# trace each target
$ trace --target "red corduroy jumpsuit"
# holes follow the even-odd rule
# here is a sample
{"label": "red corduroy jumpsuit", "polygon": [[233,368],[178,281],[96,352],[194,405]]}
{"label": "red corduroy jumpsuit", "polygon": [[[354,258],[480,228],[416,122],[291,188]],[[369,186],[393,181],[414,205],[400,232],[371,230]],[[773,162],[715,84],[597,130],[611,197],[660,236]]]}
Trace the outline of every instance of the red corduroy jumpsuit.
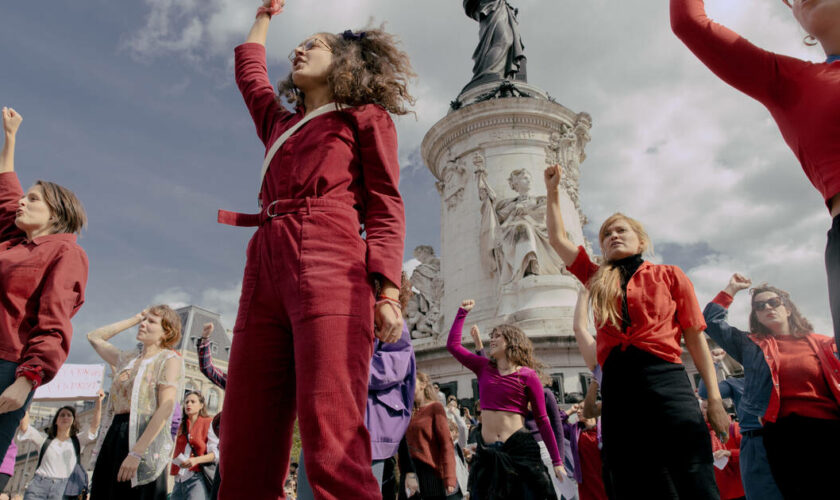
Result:
{"label": "red corduroy jumpsuit", "polygon": [[[259,195],[264,211],[257,217],[248,218],[220,212],[220,221],[239,225],[260,225],[248,245],[247,259],[231,351],[220,448],[222,481],[220,499],[284,499],[283,484],[287,471],[295,416],[297,411],[307,473],[317,499],[381,499],[378,486],[372,474],[369,435],[363,422],[373,341],[373,278],[379,276],[400,284],[405,227],[403,202],[398,190],[399,174],[396,132],[389,114],[378,105],[366,105],[323,114],[304,125],[286,141],[273,158]],[[290,113],[279,105],[267,74],[264,46],[246,43],[236,48],[236,80],[257,128],[258,136],[268,149],[283,132],[302,118],[302,113]],[[366,238],[360,237],[363,224]]]}

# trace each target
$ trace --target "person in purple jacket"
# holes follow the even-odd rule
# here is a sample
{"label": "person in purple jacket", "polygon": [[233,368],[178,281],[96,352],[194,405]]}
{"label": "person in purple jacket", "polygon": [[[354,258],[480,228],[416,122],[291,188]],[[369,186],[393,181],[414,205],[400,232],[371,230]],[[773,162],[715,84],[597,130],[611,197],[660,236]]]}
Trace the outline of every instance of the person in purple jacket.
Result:
{"label": "person in purple jacket", "polygon": [[13,439],[10,444],[3,460],[0,464],[0,493],[4,490],[10,479],[14,474],[15,463],[17,454],[17,446]]}
{"label": "person in purple jacket", "polygon": [[[416,361],[407,325],[404,321],[400,339],[394,343],[386,343],[376,340],[374,344],[374,352],[371,360],[365,422],[371,438],[372,462],[373,473],[383,491],[387,488],[393,488],[394,483],[385,476],[387,461],[396,455],[401,441],[410,422],[413,408],[416,373]],[[297,500],[314,500],[314,495],[307,480],[302,452],[299,462]],[[400,294],[401,309],[405,312],[407,303],[411,296],[411,285],[403,272]],[[389,472],[393,476],[393,467]]]}

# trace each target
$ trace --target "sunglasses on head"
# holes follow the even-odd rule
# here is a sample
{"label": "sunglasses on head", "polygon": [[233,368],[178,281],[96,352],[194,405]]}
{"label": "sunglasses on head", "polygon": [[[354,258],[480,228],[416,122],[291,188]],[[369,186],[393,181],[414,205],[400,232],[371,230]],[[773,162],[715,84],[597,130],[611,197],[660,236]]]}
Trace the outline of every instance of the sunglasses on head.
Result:
{"label": "sunglasses on head", "polygon": [[755,301],[753,304],[753,309],[756,311],[763,311],[768,305],[771,309],[775,309],[783,304],[783,300],[778,297],[774,297],[764,301]]}

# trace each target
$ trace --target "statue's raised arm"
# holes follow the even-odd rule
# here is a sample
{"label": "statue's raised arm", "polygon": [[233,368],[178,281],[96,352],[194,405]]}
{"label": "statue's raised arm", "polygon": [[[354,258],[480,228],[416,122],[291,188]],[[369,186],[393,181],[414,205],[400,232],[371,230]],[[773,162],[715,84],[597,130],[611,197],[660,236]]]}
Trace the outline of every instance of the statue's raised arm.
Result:
{"label": "statue's raised arm", "polygon": [[462,92],[478,85],[495,81],[510,80],[526,81],[526,59],[517,21],[517,11],[504,0],[462,0],[466,15],[479,22],[479,43],[473,55],[474,64],[473,77]]}

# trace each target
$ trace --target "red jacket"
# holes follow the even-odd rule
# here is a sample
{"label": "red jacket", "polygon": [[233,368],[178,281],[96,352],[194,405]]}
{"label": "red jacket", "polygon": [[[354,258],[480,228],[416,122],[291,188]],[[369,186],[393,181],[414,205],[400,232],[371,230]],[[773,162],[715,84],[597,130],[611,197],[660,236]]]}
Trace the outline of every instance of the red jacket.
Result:
{"label": "red jacket", "polygon": [[[186,418],[187,433],[183,434],[180,430],[176,438],[176,443],[173,458],[184,452],[189,437],[189,443],[192,450],[190,456],[195,457],[201,456],[207,454],[207,448],[208,434],[213,418],[199,416],[194,424],[190,423],[189,418]],[[180,469],[177,465],[172,465],[171,470],[171,475],[177,475]],[[197,473],[200,469],[200,465],[195,465],[189,469]]]}
{"label": "red jacket", "polygon": [[88,259],[83,249],[77,244],[75,235],[62,233],[39,236],[30,241],[15,224],[16,211],[24,194],[15,172],[0,173],[0,359],[19,364],[16,375],[28,378],[36,385],[49,382],[55,375],[68,356],[72,334],[71,319],[83,304],[88,272]]}
{"label": "red jacket", "polygon": [[[404,206],[399,190],[398,146],[395,126],[387,111],[379,105],[367,104],[324,114],[305,124],[300,132],[289,137],[273,158],[260,191],[261,206],[266,207],[273,201],[287,199],[321,198],[341,203],[356,210],[365,234],[367,270],[370,275],[381,275],[400,286],[405,232]],[[236,80],[251,115],[257,126],[257,134],[268,150],[279,136],[303,118],[303,112],[291,113],[278,103],[275,91],[268,77],[264,46],[256,43],[246,43],[235,48]]]}
{"label": "red jacket", "polygon": [[[821,335],[810,333],[805,338],[817,354],[826,381],[835,399],[840,403],[840,363],[835,354],[837,352],[836,345],[833,338]],[[752,334],[748,337],[758,345],[764,354],[771,373],[772,387],[769,404],[763,418],[764,422],[776,422],[780,407],[779,372],[779,353],[777,341],[771,336],[764,336]]]}

